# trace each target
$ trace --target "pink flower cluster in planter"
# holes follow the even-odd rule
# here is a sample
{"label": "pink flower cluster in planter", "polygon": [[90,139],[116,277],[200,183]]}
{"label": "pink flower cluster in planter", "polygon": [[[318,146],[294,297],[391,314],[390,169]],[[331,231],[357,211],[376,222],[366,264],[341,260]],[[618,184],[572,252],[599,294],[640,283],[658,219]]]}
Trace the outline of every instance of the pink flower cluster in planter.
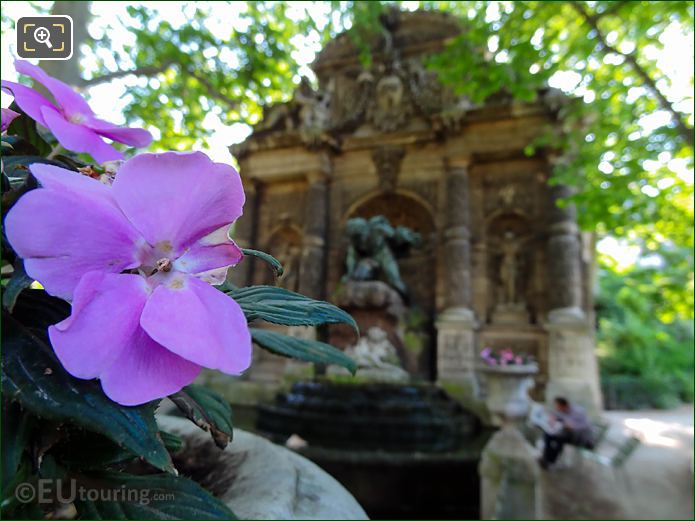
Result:
{"label": "pink flower cluster in planter", "polygon": [[497,352],[488,346],[481,351],[480,356],[484,364],[490,366],[514,366],[527,365],[535,363],[535,358],[524,353],[516,353],[510,348],[501,349]]}

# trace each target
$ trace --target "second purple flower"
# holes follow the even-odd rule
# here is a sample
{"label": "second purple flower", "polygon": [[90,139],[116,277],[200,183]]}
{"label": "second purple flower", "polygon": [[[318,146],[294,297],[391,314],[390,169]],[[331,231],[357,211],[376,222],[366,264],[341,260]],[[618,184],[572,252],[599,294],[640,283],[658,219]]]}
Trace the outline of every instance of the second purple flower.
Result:
{"label": "second purple flower", "polygon": [[114,125],[98,118],[81,95],[76,92],[67,84],[50,76],[39,67],[28,62],[19,60],[14,63],[17,72],[29,76],[46,88],[54,98],[55,104],[35,90],[18,83],[2,80],[2,89],[13,95],[18,106],[30,117],[43,126],[49,129],[64,148],[71,151],[88,153],[99,163],[112,160],[123,159],[123,154],[102,138],[136,147],[147,147],[152,141],[152,136],[148,131],[140,128],[130,128]]}

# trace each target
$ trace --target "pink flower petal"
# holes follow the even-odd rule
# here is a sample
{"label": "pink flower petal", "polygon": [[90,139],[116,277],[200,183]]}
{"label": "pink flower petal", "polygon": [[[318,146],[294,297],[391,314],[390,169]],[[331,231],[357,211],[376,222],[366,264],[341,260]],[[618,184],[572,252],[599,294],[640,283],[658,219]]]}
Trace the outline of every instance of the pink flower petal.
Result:
{"label": "pink flower petal", "polygon": [[0,123],[0,131],[4,132],[9,126],[15,118],[17,118],[20,114],[8,108],[0,109],[1,114]]}
{"label": "pink flower petal", "polygon": [[243,254],[240,249],[228,236],[228,226],[225,226],[204,237],[195,243],[180,257],[174,262],[174,268],[179,271],[192,274],[197,274],[224,267],[233,266],[240,262],[243,257]]}
{"label": "pink flower petal", "polygon": [[158,286],[154,291],[147,303],[141,317],[141,327],[157,342],[171,351],[190,361],[212,369],[218,369],[229,374],[239,374],[250,366],[251,358],[251,339],[246,320],[239,305],[229,297],[208,284],[193,277],[181,274],[173,274],[167,282]]}
{"label": "pink flower petal", "polygon": [[29,168],[31,172],[44,188],[60,191],[68,192],[84,198],[93,198],[100,202],[105,202],[118,209],[117,205],[108,186],[96,180],[85,175],[56,166],[40,163],[34,163]]}
{"label": "pink flower petal", "polygon": [[55,109],[54,105],[42,95],[36,91],[26,86],[13,82],[2,80],[1,83],[2,89],[14,96],[15,101],[20,108],[31,118],[42,125],[47,126],[41,111],[42,107],[47,107]]}
{"label": "pink flower petal", "polygon": [[134,406],[178,392],[185,386],[193,382],[200,372],[200,366],[182,358],[163,347],[150,338],[142,328],[138,327],[117,360],[100,377],[103,390],[110,399],[122,405]]}
{"label": "pink flower petal", "polygon": [[15,69],[21,74],[29,76],[45,87],[50,92],[65,114],[69,117],[77,115],[86,117],[94,114],[85,99],[71,87],[65,83],[48,75],[45,71],[38,66],[22,60],[15,60]]}
{"label": "pink flower petal", "polygon": [[83,274],[94,270],[116,273],[139,266],[138,250],[143,241],[141,237],[119,210],[105,200],[88,193],[83,196],[69,190],[61,191],[43,188],[34,190],[22,196],[9,212],[5,220],[5,228],[8,240],[19,256],[25,260],[25,269],[30,276],[42,283],[50,294],[67,299],[71,299],[73,291]]}
{"label": "pink flower petal", "polygon": [[149,289],[144,278],[137,275],[114,274],[92,271],[84,275],[75,289],[71,315],[63,321],[49,328],[49,336],[55,352],[62,364],[69,373],[77,378],[88,379],[97,377],[111,366],[128,346],[135,331],[140,330],[139,319],[149,293]]}
{"label": "pink flower petal", "polygon": [[150,145],[153,138],[149,131],[141,128],[128,128],[115,125],[97,118],[88,118],[83,124],[97,133],[109,139],[135,147],[146,147]]}
{"label": "pink flower petal", "polygon": [[150,244],[168,242],[176,253],[180,253],[195,241],[216,230],[235,221],[241,215],[245,197],[239,175],[231,166],[213,162],[201,152],[187,153],[167,152],[159,154],[141,154],[125,162],[120,169],[113,184],[114,195],[120,207],[133,224],[145,237]]}
{"label": "pink flower petal", "polygon": [[66,120],[57,110],[45,107],[42,107],[41,111],[46,125],[63,147],[74,152],[85,152],[90,154],[98,163],[118,159],[123,159],[123,154],[110,145],[103,141],[103,139],[92,130],[81,125],[72,123]]}

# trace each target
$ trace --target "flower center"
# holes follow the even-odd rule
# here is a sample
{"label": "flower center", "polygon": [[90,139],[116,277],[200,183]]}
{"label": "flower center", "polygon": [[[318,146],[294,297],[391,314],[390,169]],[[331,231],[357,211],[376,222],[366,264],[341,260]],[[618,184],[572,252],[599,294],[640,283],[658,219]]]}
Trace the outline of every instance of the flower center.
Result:
{"label": "flower center", "polygon": [[85,118],[84,117],[83,115],[79,113],[74,113],[76,114],[72,114],[69,118],[69,121],[76,124],[83,122]]}
{"label": "flower center", "polygon": [[172,261],[168,258],[165,257],[160,259],[156,262],[155,268],[156,266],[156,271],[161,272],[170,272],[172,268]]}

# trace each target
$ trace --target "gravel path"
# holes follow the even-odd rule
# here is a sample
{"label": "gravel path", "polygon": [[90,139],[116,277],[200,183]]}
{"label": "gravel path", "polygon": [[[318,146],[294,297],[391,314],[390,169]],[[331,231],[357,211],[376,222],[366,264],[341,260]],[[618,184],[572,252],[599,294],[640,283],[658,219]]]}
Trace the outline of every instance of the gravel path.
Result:
{"label": "gravel path", "polygon": [[612,454],[614,447],[631,434],[636,435],[642,440],[642,444],[632,455],[623,468],[615,471],[584,459],[579,464],[571,450],[563,456],[564,467],[543,473],[541,482],[544,492],[544,513],[547,518],[558,519],[693,519],[693,407],[689,405],[674,410],[666,411],[608,411],[603,415],[612,423],[606,441],[598,448],[601,453]]}

